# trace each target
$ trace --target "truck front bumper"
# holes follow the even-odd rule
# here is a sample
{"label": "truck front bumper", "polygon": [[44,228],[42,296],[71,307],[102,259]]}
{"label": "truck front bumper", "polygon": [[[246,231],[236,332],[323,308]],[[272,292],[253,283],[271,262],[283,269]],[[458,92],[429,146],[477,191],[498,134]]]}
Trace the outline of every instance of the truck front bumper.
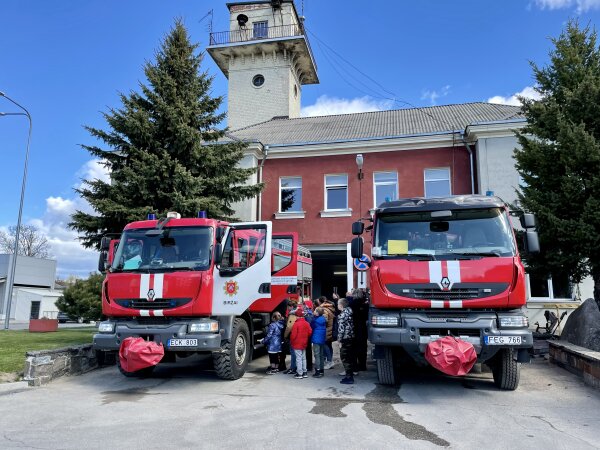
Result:
{"label": "truck front bumper", "polygon": [[[110,333],[98,333],[93,336],[93,345],[94,349],[104,351],[117,351],[125,338],[132,337],[139,337],[162,344],[167,351],[202,352],[215,352],[221,350],[222,335],[218,332],[199,332],[189,333],[188,330],[189,321],[174,322],[163,325],[146,325],[140,324],[134,320],[127,321],[112,321],[114,324],[114,332]],[[168,345],[171,339],[175,339],[179,340],[186,339],[185,344],[195,342],[195,345],[181,346],[183,345],[173,346]]]}
{"label": "truck front bumper", "polygon": [[[417,311],[403,312],[372,309],[370,313],[370,324],[373,315],[398,317],[398,326],[381,326],[369,325],[369,339],[376,347],[376,354],[378,346],[393,347],[401,347],[414,359],[418,361],[424,361],[424,355],[427,345],[431,342],[447,335],[452,335],[472,344],[477,353],[479,362],[486,361],[495,355],[501,348],[514,348],[519,350],[519,359],[524,361],[527,350],[533,346],[533,339],[532,334],[527,327],[517,328],[498,328],[498,317],[505,315],[523,315],[522,312],[488,312],[454,311],[443,312]],[[486,336],[504,336],[514,338],[521,343],[516,343],[497,345],[486,345]]]}

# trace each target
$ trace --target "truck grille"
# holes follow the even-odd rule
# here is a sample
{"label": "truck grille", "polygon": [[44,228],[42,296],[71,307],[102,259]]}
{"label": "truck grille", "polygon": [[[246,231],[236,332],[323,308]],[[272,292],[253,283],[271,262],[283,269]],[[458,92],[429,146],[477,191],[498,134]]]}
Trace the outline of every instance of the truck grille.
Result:
{"label": "truck grille", "polygon": [[460,329],[438,328],[421,328],[418,333],[422,336],[430,336],[434,335],[441,336],[447,336],[447,335],[459,337],[458,336],[480,337],[480,329]]}
{"label": "truck grille", "polygon": [[410,298],[430,300],[456,300],[475,299],[480,297],[479,290],[475,288],[464,288],[454,289],[450,291],[440,291],[438,287],[437,289],[414,289]]}
{"label": "truck grille", "polygon": [[179,298],[175,299],[157,299],[151,302],[146,299],[116,299],[115,303],[125,308],[144,310],[167,309],[175,308],[191,302],[192,298]]}
{"label": "truck grille", "polygon": [[423,300],[437,300],[441,301],[464,300],[471,300],[489,297],[501,294],[508,289],[509,283],[455,283],[450,290],[444,291],[437,284],[431,283],[401,284],[391,283],[386,285],[387,290],[393,294],[402,297]]}

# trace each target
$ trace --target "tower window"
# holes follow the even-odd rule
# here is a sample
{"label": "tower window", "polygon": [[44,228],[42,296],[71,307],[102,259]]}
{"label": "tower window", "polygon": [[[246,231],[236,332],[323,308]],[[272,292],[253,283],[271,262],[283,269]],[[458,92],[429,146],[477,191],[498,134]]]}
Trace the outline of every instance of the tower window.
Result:
{"label": "tower window", "polygon": [[253,25],[253,33],[254,39],[258,39],[267,38],[268,36],[268,21],[260,21],[258,22],[254,22]]}
{"label": "tower window", "polygon": [[256,75],[255,75],[252,80],[252,84],[256,87],[260,87],[264,84],[265,80],[264,76],[260,74]]}
{"label": "tower window", "polygon": [[297,85],[294,84],[294,90],[293,88],[294,96],[296,99],[298,95],[298,89]]}

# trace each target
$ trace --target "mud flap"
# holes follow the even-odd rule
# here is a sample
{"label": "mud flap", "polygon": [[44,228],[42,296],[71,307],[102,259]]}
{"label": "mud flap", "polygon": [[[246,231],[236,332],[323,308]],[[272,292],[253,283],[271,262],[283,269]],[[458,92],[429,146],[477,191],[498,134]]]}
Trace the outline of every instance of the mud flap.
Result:
{"label": "mud flap", "polygon": [[518,349],[516,361],[520,363],[528,363],[531,361],[531,357],[530,350],[532,349],[523,348],[519,349]]}

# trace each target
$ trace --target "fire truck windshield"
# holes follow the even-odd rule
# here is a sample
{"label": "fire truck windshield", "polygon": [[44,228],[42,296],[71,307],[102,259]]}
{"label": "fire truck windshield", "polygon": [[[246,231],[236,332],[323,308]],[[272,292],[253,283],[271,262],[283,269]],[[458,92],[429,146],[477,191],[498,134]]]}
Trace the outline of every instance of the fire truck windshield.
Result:
{"label": "fire truck windshield", "polygon": [[498,208],[465,210],[410,212],[406,213],[382,214],[378,216],[374,239],[373,256],[378,257],[411,258],[446,259],[469,258],[487,256],[514,256],[516,247],[513,234],[507,214],[503,209]]}
{"label": "fire truck windshield", "polygon": [[212,227],[166,227],[159,236],[146,236],[147,229],[129,229],[124,232],[118,245],[112,266],[113,271],[137,272],[183,270],[205,270],[209,268],[211,258],[213,238]]}

